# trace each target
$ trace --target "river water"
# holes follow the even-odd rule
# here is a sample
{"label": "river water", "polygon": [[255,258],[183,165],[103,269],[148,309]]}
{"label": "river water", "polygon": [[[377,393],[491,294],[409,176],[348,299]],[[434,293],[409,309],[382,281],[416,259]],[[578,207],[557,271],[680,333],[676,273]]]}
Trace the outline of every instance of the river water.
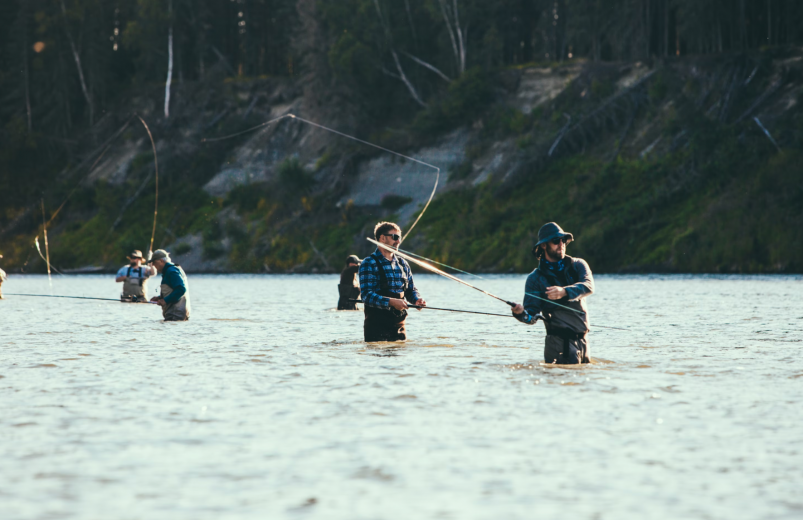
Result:
{"label": "river water", "polygon": [[[363,344],[361,312],[335,312],[337,275],[189,276],[194,314],[188,323],[163,323],[157,306],[97,301],[8,296],[0,304],[0,519],[25,519],[482,519],[569,518],[592,519],[798,519],[803,517],[803,360],[801,276],[597,276],[597,292],[589,300],[592,324],[624,327],[627,331],[594,327],[590,340],[594,365],[580,369],[542,368],[543,326],[528,327],[509,318],[413,310],[406,344]],[[507,313],[505,305],[446,279],[418,274],[416,282],[429,305]],[[110,276],[54,277],[52,294],[116,298],[119,288]],[[525,275],[503,275],[473,281],[497,295],[521,300]],[[50,294],[46,276],[12,276],[3,288],[6,293]]]}

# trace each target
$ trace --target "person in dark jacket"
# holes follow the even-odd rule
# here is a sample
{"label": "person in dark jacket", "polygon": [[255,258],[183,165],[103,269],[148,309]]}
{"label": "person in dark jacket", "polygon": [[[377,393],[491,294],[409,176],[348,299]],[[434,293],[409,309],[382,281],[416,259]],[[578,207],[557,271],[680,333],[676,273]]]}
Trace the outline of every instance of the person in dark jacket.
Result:
{"label": "person in dark jacket", "polygon": [[[1,268],[0,270],[0,299],[3,299],[2,290],[2,285],[6,280],[6,273]],[[2,259],[4,255],[0,255],[0,259]]]}
{"label": "person in dark jacket", "polygon": [[346,260],[346,265],[340,276],[340,282],[338,286],[339,297],[337,310],[357,310],[356,303],[349,301],[359,299],[360,293],[359,281],[357,276],[361,260],[355,255],[350,255]]}
{"label": "person in dark jacket", "polygon": [[374,229],[374,235],[376,240],[390,248],[379,247],[362,261],[359,271],[359,277],[365,316],[364,327],[364,337],[366,342],[383,341],[401,341],[406,340],[405,320],[407,315],[408,302],[421,306],[426,306],[426,302],[422,299],[415,286],[409,264],[402,258],[394,254],[393,250],[398,248],[401,242],[401,231],[398,225],[388,222],[379,222]]}
{"label": "person in dark jacket", "polygon": [[160,249],[155,251],[149,261],[162,276],[160,291],[160,296],[152,298],[151,302],[157,303],[161,306],[165,321],[187,321],[190,316],[190,297],[186,275],[181,267],[172,263],[168,252]]}
{"label": "person in dark jacket", "polygon": [[514,317],[525,324],[535,324],[539,319],[545,322],[547,334],[545,341],[544,358],[546,363],[563,364],[590,363],[588,339],[589,321],[585,298],[594,292],[594,282],[590,268],[585,260],[565,255],[566,245],[573,240],[573,234],[564,232],[554,221],[541,226],[533,253],[539,261],[538,267],[528,276],[525,287],[524,303],[513,308]]}

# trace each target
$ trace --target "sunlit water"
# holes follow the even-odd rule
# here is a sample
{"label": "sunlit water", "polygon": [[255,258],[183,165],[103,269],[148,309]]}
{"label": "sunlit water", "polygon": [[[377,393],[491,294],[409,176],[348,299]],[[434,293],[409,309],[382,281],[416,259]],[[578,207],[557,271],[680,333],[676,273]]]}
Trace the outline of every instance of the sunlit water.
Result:
{"label": "sunlit water", "polygon": [[[190,276],[193,315],[188,323],[164,323],[156,306],[85,300],[12,297],[0,302],[0,519],[251,519],[274,518],[379,519],[451,518],[455,519],[580,518],[584,519],[803,518],[803,389],[801,277],[599,276],[590,304],[592,324],[626,327],[627,331],[595,328],[590,338],[592,358],[610,361],[578,370],[542,367],[543,326],[527,327],[510,318],[415,310],[409,319],[407,344],[362,344],[362,312],[335,312],[337,276]],[[456,283],[420,274],[416,281],[430,305],[506,313],[505,305]],[[54,277],[52,293],[116,298],[119,288],[111,276]],[[484,288],[507,298],[521,299],[525,276],[511,275],[474,280]],[[14,275],[3,288],[6,293],[50,293],[46,277]]]}

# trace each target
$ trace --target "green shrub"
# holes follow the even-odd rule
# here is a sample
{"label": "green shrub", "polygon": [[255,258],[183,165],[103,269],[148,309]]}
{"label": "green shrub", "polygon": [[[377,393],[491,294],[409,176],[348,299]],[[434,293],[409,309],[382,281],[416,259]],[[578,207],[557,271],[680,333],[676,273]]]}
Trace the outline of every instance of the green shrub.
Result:
{"label": "green shrub", "polygon": [[461,180],[466,178],[471,174],[473,170],[473,166],[470,160],[466,159],[466,160],[459,164],[453,167],[450,171],[448,177],[449,181]]}
{"label": "green shrub", "polygon": [[173,248],[173,249],[172,253],[176,255],[183,255],[191,251],[193,247],[189,244],[185,242],[182,243],[178,244]]}
{"label": "green shrub", "polygon": [[591,91],[594,97],[601,99],[606,98],[610,96],[614,93],[615,89],[613,82],[609,81],[601,81],[597,79],[594,79],[591,84]]}
{"label": "green shrub", "polygon": [[297,157],[292,157],[287,159],[281,163],[278,169],[277,182],[282,189],[294,194],[306,193],[310,191],[315,184],[315,180],[312,174],[304,169]]}
{"label": "green shrub", "polygon": [[422,135],[430,135],[449,130],[459,125],[469,121],[485,108],[492,98],[492,93],[489,80],[486,73],[479,68],[475,67],[464,72],[462,76],[451,83],[446,94],[439,99],[434,101],[429,107],[416,115],[413,124],[413,130]]}
{"label": "green shrub", "polygon": [[392,210],[396,210],[409,203],[413,200],[411,197],[401,196],[399,195],[389,194],[382,197],[381,202],[381,207]]}
{"label": "green shrub", "polygon": [[662,74],[656,74],[655,78],[652,81],[648,90],[649,95],[651,102],[656,103],[662,101],[666,96],[668,92],[668,86]]}

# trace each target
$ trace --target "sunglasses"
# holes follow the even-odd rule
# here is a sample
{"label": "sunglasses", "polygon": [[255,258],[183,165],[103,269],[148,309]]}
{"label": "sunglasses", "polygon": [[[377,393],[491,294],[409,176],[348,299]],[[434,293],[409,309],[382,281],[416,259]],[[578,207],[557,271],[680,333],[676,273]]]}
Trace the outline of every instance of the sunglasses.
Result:
{"label": "sunglasses", "polygon": [[550,240],[550,242],[554,245],[558,245],[562,242],[566,243],[570,242],[568,237],[558,237]]}
{"label": "sunglasses", "polygon": [[401,239],[401,235],[397,234],[384,234],[381,236],[387,236],[391,237],[394,241],[397,241]]}

